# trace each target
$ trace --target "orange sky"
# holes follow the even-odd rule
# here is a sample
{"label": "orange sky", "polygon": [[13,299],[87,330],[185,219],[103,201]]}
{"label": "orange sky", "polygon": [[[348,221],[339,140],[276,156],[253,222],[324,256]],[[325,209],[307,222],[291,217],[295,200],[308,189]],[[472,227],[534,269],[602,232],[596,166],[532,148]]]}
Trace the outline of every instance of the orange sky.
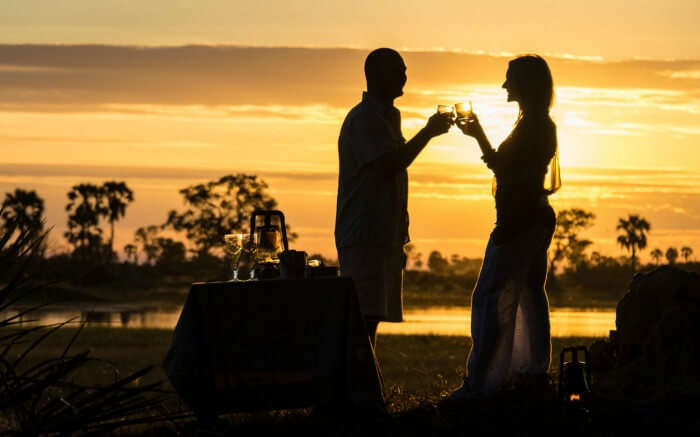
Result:
{"label": "orange sky", "polygon": [[[48,2],[8,1],[0,20],[0,141],[0,191],[21,187],[36,189],[46,200],[48,221],[55,226],[53,246],[60,250],[65,222],[65,194],[76,182],[124,179],[135,189],[136,199],[117,229],[117,246],[130,242],[135,227],[163,223],[167,210],[181,206],[177,189],[239,170],[263,175],[300,236],[297,247],[334,256],[332,235],[337,171],[336,142],[341,119],[363,92],[362,63],[368,47],[385,46],[429,49],[402,51],[409,69],[405,95],[396,102],[403,114],[405,136],[412,136],[438,104],[471,100],[494,144],[506,137],[517,111],[500,88],[511,53],[529,51],[546,54],[554,75],[557,96],[553,116],[558,125],[564,187],[552,200],[556,208],[576,206],[594,211],[599,219],[587,235],[595,241],[594,249],[617,255],[614,226],[618,217],[637,212],[651,220],[650,248],[689,245],[700,251],[700,41],[698,2],[551,2],[493,2],[477,7],[462,2],[442,1],[439,8],[419,2],[250,2],[202,1],[195,10],[190,2],[152,0],[148,2],[86,1]],[[476,143],[453,131],[430,144],[410,170],[411,234],[419,250],[481,256],[494,216],[487,169],[482,168]],[[240,46],[303,46],[307,49],[247,47]]]}
{"label": "orange sky", "polygon": [[[36,189],[48,202],[48,222],[57,226],[54,236],[58,246],[65,221],[65,194],[71,185],[84,181],[100,182],[111,178],[124,179],[136,190],[136,200],[118,227],[117,246],[129,242],[137,226],[163,223],[167,210],[180,206],[177,189],[234,171],[253,172],[265,176],[293,226],[302,234],[297,247],[333,256],[333,227],[337,170],[336,143],[340,122],[363,90],[362,63],[366,50],[304,49],[264,49],[228,47],[137,48],[93,46],[0,46],[0,139],[5,165],[0,166],[0,189],[7,190],[19,186]],[[589,233],[596,243],[595,249],[616,255],[614,222],[628,213],[640,213],[652,222],[650,246],[695,245],[700,251],[700,158],[698,117],[700,110],[696,61],[589,61],[549,58],[558,93],[553,115],[558,125],[565,188],[552,198],[556,208],[580,206],[598,214],[597,224]],[[411,234],[419,249],[480,256],[494,217],[488,172],[480,163],[477,145],[454,130],[430,144],[410,170]],[[426,52],[404,52],[409,77],[404,96],[396,101],[403,114],[404,132],[410,138],[439,103],[471,100],[494,144],[507,136],[518,107],[506,102],[500,86],[509,57]]]}
{"label": "orange sky", "polygon": [[372,47],[383,45],[400,48],[445,49],[493,52],[525,52],[602,56],[608,59],[626,59],[637,57],[663,59],[696,58],[700,50],[700,31],[697,24],[700,13],[700,4],[695,0],[590,0],[584,1],[522,0],[492,0],[485,2],[442,0],[438,3],[421,0],[356,0],[343,2],[322,0],[202,0],[195,2],[184,0],[72,0],[56,1],[34,0],[4,0],[0,23],[0,41],[7,43],[90,43],[144,45],[231,44],[257,46]]}

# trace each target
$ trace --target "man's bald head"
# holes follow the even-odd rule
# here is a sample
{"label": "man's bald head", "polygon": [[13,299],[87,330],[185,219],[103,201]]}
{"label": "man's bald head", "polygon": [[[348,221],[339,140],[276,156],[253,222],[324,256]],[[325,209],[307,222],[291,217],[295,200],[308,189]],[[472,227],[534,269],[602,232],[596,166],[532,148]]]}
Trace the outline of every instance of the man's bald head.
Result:
{"label": "man's bald head", "polygon": [[364,68],[368,92],[381,98],[388,99],[393,99],[403,94],[403,87],[406,82],[406,67],[402,57],[397,51],[389,48],[380,48],[371,52],[367,57],[365,61]]}

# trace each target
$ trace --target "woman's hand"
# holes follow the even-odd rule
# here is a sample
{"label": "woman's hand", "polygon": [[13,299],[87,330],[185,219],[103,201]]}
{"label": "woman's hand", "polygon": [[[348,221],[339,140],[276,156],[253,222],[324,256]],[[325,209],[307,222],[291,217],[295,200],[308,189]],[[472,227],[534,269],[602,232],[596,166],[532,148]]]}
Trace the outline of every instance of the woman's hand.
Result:
{"label": "woman's hand", "polygon": [[457,120],[456,124],[462,131],[466,135],[471,136],[477,139],[481,138],[485,136],[483,129],[475,113],[471,112],[469,116]]}

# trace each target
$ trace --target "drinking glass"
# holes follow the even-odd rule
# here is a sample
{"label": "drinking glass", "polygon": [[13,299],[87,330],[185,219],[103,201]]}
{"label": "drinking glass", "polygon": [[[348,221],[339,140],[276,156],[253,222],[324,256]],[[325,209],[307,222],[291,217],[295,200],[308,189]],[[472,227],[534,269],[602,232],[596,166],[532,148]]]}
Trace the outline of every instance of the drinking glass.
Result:
{"label": "drinking glass", "polygon": [[473,102],[469,101],[469,106],[468,109],[465,103],[459,103],[455,104],[455,109],[457,117],[456,122],[461,125],[462,125],[468,122],[469,119],[472,115],[472,103]]}
{"label": "drinking glass", "polygon": [[455,115],[454,114],[454,107],[451,105],[444,105],[441,104],[437,105],[437,112],[440,114],[448,114],[451,116]]}
{"label": "drinking glass", "polygon": [[230,258],[233,275],[233,281],[238,281],[238,275],[239,263],[243,248],[244,233],[235,233],[233,234],[227,234],[224,236],[225,244],[225,253]]}
{"label": "drinking glass", "polygon": [[241,254],[238,267],[240,280],[250,280],[255,279],[255,274],[254,270],[257,260],[257,246],[253,240],[244,235]]}

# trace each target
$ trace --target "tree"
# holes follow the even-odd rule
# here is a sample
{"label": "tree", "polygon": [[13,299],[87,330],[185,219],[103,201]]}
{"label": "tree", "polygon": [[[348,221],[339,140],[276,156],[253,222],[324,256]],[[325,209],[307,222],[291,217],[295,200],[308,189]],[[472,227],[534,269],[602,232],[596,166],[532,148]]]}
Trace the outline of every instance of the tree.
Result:
{"label": "tree", "polygon": [[317,260],[321,262],[323,266],[338,266],[338,262],[337,259],[325,257],[323,254],[319,253],[313,253],[308,255],[308,260]]}
{"label": "tree", "polygon": [[404,246],[404,251],[406,258],[406,270],[410,266],[414,269],[421,269],[423,265],[422,257],[422,253],[416,251],[414,243],[409,243]]}
{"label": "tree", "polygon": [[627,219],[620,218],[616,227],[616,229],[624,232],[623,234],[618,236],[617,241],[620,246],[631,252],[631,259],[632,267],[634,268],[636,264],[636,251],[646,248],[647,244],[646,232],[650,231],[650,224],[643,218],[637,215],[632,215],[630,214]]}
{"label": "tree", "polygon": [[580,262],[584,256],[585,249],[593,243],[589,240],[585,239],[579,239],[578,233],[592,226],[595,219],[595,214],[578,208],[572,208],[559,211],[557,215],[555,231],[552,238],[553,248],[549,255],[551,255],[549,268],[550,272],[554,272],[556,268],[556,263],[562,260],[567,259],[570,265],[574,266]]}
{"label": "tree", "polygon": [[134,236],[134,240],[141,245],[142,250],[146,257],[146,262],[151,265],[157,259],[159,250],[157,239],[160,228],[155,225],[150,225],[145,227],[141,227],[136,230]]}
{"label": "tree", "polygon": [[0,207],[0,217],[3,221],[2,226],[3,229],[13,229],[22,232],[29,232],[35,235],[40,234],[43,229],[44,200],[39,197],[35,191],[28,191],[21,189],[15,189],[14,193],[6,193],[5,199]]}
{"label": "tree", "polygon": [[439,251],[432,251],[428,258],[427,264],[429,269],[432,273],[443,274],[447,272],[449,265],[447,259],[443,258]]}
{"label": "tree", "polygon": [[666,252],[665,256],[668,261],[669,265],[674,265],[679,255],[678,251],[677,249],[673,247],[669,247]]}
{"label": "tree", "polygon": [[681,254],[683,258],[685,263],[689,262],[688,261],[688,260],[693,253],[693,249],[687,246],[685,246],[681,248]]}
{"label": "tree", "polygon": [[661,249],[657,248],[653,249],[650,254],[652,258],[653,260],[654,258],[655,263],[658,265],[660,261],[663,256],[663,253]]}
{"label": "tree", "polygon": [[598,268],[610,268],[619,266],[621,264],[615,258],[608,256],[604,255],[597,251],[592,251],[590,259],[592,265]]}
{"label": "tree", "polygon": [[109,241],[109,254],[110,258],[114,256],[113,248],[114,234],[114,223],[124,216],[127,205],[134,200],[133,191],[127,187],[125,182],[108,181],[104,183],[101,188],[106,202],[105,214],[110,224],[111,231]]}
{"label": "tree", "polygon": [[424,264],[422,258],[422,254],[421,252],[417,252],[413,257],[412,259],[413,263],[413,268],[417,270],[421,270],[422,269]]}
{"label": "tree", "polygon": [[[209,255],[210,250],[223,247],[225,234],[235,232],[248,232],[250,216],[255,209],[276,209],[277,201],[268,192],[268,185],[261,179],[254,175],[238,174],[231,174],[206,183],[190,186],[179,191],[183,197],[187,209],[182,212],[171,210],[163,227],[170,227],[176,231],[184,231],[187,237],[194,245],[198,256]],[[296,236],[288,228],[288,239],[293,240]]]}
{"label": "tree", "polygon": [[91,256],[98,255],[102,246],[102,230],[99,226],[99,217],[107,213],[102,188],[92,184],[80,184],[72,187],[67,195],[69,202],[65,208],[68,213],[68,230],[64,234],[69,243],[74,246],[74,253],[86,259]]}
{"label": "tree", "polygon": [[166,238],[160,237],[155,239],[155,245],[157,248],[157,254],[156,265],[161,266],[165,266],[171,268],[178,266],[186,261],[186,248],[182,242],[176,241],[171,238]]}
{"label": "tree", "polygon": [[131,243],[129,243],[124,246],[124,250],[126,257],[127,261],[131,260],[133,264],[138,264],[138,253],[137,246]]}
{"label": "tree", "polygon": [[453,254],[450,259],[449,269],[452,274],[463,275],[467,275],[474,274],[478,273],[481,266],[482,260],[480,259],[472,259],[458,255],[459,254]]}

